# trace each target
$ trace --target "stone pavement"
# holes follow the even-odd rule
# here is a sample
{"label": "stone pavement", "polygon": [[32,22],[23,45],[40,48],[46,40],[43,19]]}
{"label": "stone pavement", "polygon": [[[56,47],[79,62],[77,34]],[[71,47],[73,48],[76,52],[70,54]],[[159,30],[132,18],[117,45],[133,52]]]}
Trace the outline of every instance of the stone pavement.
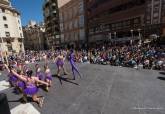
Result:
{"label": "stone pavement", "polygon": [[[130,68],[106,66],[98,65],[83,64],[79,64],[80,71],[82,72],[83,76],[80,80],[79,76],[75,81],[67,80],[67,78],[71,78],[72,74],[65,76],[60,80],[56,77],[53,78],[53,85],[49,93],[40,90],[39,94],[45,96],[45,100],[43,108],[39,108],[37,104],[29,101],[28,108],[30,103],[32,106],[42,114],[165,114],[165,75],[159,71],[147,70],[138,70]],[[6,93],[8,98],[10,109],[16,110],[21,104],[18,100],[22,97],[14,94],[12,88],[0,91]],[[49,64],[54,74],[56,69],[53,64]],[[0,77],[0,80],[5,80],[4,73],[3,71],[3,76]],[[67,70],[70,71],[70,66],[69,68],[67,64]]]}

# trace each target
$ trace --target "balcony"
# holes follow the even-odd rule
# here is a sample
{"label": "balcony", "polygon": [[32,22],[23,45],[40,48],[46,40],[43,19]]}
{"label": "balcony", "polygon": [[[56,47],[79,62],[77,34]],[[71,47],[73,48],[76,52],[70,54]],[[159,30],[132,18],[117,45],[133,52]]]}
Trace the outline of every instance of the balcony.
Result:
{"label": "balcony", "polygon": [[56,6],[55,2],[54,4],[53,2],[52,6]]}
{"label": "balcony", "polygon": [[51,12],[54,14],[56,14],[58,12],[55,10]]}
{"label": "balcony", "polygon": [[[109,11],[110,14],[119,12],[125,10],[132,9],[130,8],[136,7],[145,6],[145,1],[143,0],[139,1],[141,0],[137,1],[139,0],[124,0],[126,1],[118,0],[110,0],[112,1],[107,1],[104,3],[98,5],[97,3],[97,7],[95,6],[90,6],[92,7],[87,9],[90,11],[91,15],[96,16],[96,15],[104,12]],[[92,8],[93,7],[95,8]]]}

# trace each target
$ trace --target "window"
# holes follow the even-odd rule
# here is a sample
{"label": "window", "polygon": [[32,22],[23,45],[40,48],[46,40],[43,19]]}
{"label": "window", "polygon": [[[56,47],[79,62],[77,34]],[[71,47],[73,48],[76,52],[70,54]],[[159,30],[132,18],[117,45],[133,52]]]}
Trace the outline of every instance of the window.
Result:
{"label": "window", "polygon": [[6,16],[3,16],[3,20],[7,21],[5,20],[7,20]]}
{"label": "window", "polygon": [[153,17],[158,17],[159,15],[159,13],[157,12],[153,14]]}
{"label": "window", "polygon": [[8,28],[8,25],[6,24],[3,25],[5,26],[3,27]]}
{"label": "window", "polygon": [[8,45],[7,47],[9,51],[10,51],[14,50],[12,49],[12,45]]}
{"label": "window", "polygon": [[2,12],[5,13],[5,9],[2,9]]}
{"label": "window", "polygon": [[6,37],[10,37],[10,32],[5,32],[6,36]]}
{"label": "window", "polygon": [[82,16],[79,16],[79,23],[80,27],[84,27],[84,15],[80,15]]}
{"label": "window", "polygon": [[21,27],[19,27],[19,30],[21,30]]}
{"label": "window", "polygon": [[22,38],[22,33],[20,33],[20,37]]}
{"label": "window", "polygon": [[11,41],[9,40],[5,41],[8,43],[6,44],[11,44]]}
{"label": "window", "polygon": [[79,33],[80,37],[80,40],[84,40],[85,36],[85,30],[84,29],[80,29]]}

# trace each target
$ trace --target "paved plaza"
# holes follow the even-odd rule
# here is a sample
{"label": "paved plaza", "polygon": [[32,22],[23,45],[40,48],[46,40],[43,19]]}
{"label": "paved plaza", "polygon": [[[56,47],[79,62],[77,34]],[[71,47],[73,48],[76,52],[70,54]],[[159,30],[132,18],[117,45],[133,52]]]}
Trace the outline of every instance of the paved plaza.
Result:
{"label": "paved plaza", "polygon": [[[29,103],[23,105],[18,100],[22,97],[13,93],[13,88],[6,88],[0,91],[2,93],[6,93],[7,95],[9,104],[12,114],[16,114],[17,110],[21,109],[25,109],[23,113],[29,114],[28,111],[33,108],[36,114],[165,114],[165,76],[162,72],[158,71],[148,70],[138,70],[130,68],[118,67],[97,65],[85,64],[79,64],[78,66],[83,76],[80,80],[79,76],[75,81],[67,79],[72,77],[70,70],[70,68],[67,64],[67,69],[71,74],[61,77],[63,78],[53,77],[53,86],[48,93],[42,90],[38,91],[40,95],[45,96],[45,100],[43,108],[39,108],[37,104],[29,101]],[[4,79],[6,79],[3,71],[0,79],[5,85]],[[55,74],[56,69],[53,64],[50,64],[53,74]]]}

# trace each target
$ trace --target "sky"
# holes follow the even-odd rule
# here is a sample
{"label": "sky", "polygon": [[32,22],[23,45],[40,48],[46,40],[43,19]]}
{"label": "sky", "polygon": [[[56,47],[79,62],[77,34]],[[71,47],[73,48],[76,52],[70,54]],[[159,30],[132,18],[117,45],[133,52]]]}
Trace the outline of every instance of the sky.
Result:
{"label": "sky", "polygon": [[11,2],[12,6],[16,8],[21,14],[21,18],[22,24],[23,26],[27,25],[30,20],[33,20],[39,23],[39,22],[43,22],[43,14],[42,9],[43,1],[45,0],[11,0]]}

